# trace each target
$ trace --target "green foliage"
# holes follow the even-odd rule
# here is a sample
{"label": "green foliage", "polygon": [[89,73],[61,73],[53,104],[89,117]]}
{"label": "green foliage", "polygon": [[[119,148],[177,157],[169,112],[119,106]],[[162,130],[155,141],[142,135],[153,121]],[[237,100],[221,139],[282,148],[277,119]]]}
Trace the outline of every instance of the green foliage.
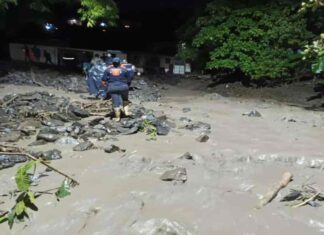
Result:
{"label": "green foliage", "polygon": [[71,195],[70,188],[69,184],[67,180],[64,180],[59,188],[55,194],[58,200],[61,198],[63,198],[67,196]]}
{"label": "green foliage", "polygon": [[[324,33],[322,33],[319,38],[318,40],[313,41],[313,43],[309,45],[306,45],[304,50],[302,54],[304,55],[303,58],[304,60],[308,60],[312,61],[312,72],[316,74],[321,74],[324,70]],[[316,10],[320,7],[324,7],[324,0],[309,0],[307,3],[303,2],[300,11],[305,11],[309,9]]]}
{"label": "green foliage", "polygon": [[10,6],[11,5],[15,5],[17,4],[17,0],[0,0],[0,12],[3,11],[7,10]]}
{"label": "green foliage", "polygon": [[[205,68],[211,70],[225,70],[231,72],[240,71],[253,79],[266,78],[283,78],[291,76],[293,72],[300,64],[301,54],[298,52],[302,46],[310,40],[313,36],[306,28],[306,20],[300,14],[296,14],[296,10],[291,6],[275,4],[262,4],[239,8],[228,7],[224,5],[220,5],[216,0],[207,5],[205,16],[198,18],[196,26],[200,29],[191,42],[191,46],[187,50],[197,49],[201,52],[208,51],[208,56]],[[190,53],[181,52],[182,55],[190,55]],[[199,59],[205,59],[200,56]]]}
{"label": "green foliage", "polygon": [[115,25],[117,18],[118,20],[118,9],[115,3],[111,0],[81,0],[81,7],[78,11],[78,12],[81,16],[81,20],[87,22],[87,26],[89,27],[93,27],[100,18],[105,18],[109,20],[111,25]]}
{"label": "green foliage", "polygon": [[[20,192],[15,201],[15,205],[11,209],[11,210],[4,214],[0,215],[0,224],[7,221],[10,228],[11,229],[13,225],[16,220],[20,221],[24,221],[25,218],[29,218],[28,209],[32,210],[37,211],[38,209],[36,205],[36,199],[35,192],[30,190],[31,184],[30,180],[29,175],[34,175],[36,170],[36,166],[40,161],[29,161],[29,162],[19,167],[17,171],[15,176],[16,184],[18,191],[16,192]],[[57,199],[65,197],[71,195],[70,189],[70,185],[69,180],[65,179],[55,194]],[[30,174],[30,172],[33,168],[33,174]]]}
{"label": "green foliage", "polygon": [[28,174],[27,174],[29,170],[36,167],[36,161],[29,161],[27,164],[20,166],[16,173],[15,179],[18,190],[25,192],[26,192],[29,190],[30,184],[30,180]]}
{"label": "green foliage", "polygon": [[324,34],[321,34],[319,39],[314,41],[313,42],[311,45],[307,45],[306,44],[305,49],[303,52],[304,57],[302,58],[305,60],[307,59],[312,61],[312,72],[316,74],[319,74],[323,72],[324,70]]}
{"label": "green foliage", "polygon": [[[108,20],[111,26],[115,26],[118,18],[118,10],[117,6],[113,0],[79,0],[79,7],[78,12],[82,21],[86,23],[88,27],[93,27],[98,20]],[[50,13],[52,10],[54,5],[59,3],[63,3],[66,5],[70,5],[75,4],[76,1],[72,0],[31,0],[28,8],[37,12]],[[5,11],[11,6],[19,5],[20,1],[18,0],[0,0],[0,11]]]}
{"label": "green foliage", "polygon": [[310,0],[306,2],[302,2],[300,10],[301,12],[306,11],[310,9],[314,11],[320,7],[323,7],[324,5],[324,0]]}
{"label": "green foliage", "polygon": [[142,124],[141,126],[141,130],[146,133],[149,137],[149,140],[156,140],[157,134],[157,129],[153,124],[152,122],[146,119],[145,119]]}

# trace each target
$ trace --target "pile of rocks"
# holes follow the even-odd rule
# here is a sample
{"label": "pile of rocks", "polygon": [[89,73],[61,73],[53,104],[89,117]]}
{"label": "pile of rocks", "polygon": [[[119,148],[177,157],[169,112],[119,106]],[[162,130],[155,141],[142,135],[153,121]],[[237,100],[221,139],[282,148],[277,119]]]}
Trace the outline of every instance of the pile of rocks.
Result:
{"label": "pile of rocks", "polygon": [[77,92],[87,92],[87,86],[86,81],[84,76],[77,74],[72,74],[66,75],[54,70],[42,70],[34,69],[29,71],[13,71],[2,77],[0,77],[0,83],[12,84],[19,85],[33,85],[55,87],[53,88],[59,89]]}
{"label": "pile of rocks", "polygon": [[[54,87],[54,88],[59,89],[82,93],[86,93],[88,90],[87,84],[85,76],[78,74],[65,74],[61,72],[53,70],[38,69],[34,69],[30,71],[13,71],[0,78],[0,84],[30,85]],[[157,101],[161,98],[160,90],[157,85],[150,81],[139,80],[135,79],[132,83],[130,90],[130,99],[134,99],[142,101]]]}
{"label": "pile of rocks", "polygon": [[139,80],[134,80],[132,83],[130,90],[130,95],[129,95],[131,100],[137,100],[149,102],[154,102],[158,101],[161,97],[160,90],[157,85],[149,81]]}

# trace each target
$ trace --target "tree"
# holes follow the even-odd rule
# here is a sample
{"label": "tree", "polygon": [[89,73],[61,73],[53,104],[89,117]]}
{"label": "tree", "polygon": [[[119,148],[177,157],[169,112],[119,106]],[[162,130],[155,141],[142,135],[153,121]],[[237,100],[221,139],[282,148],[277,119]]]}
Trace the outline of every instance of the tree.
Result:
{"label": "tree", "polygon": [[[312,62],[312,72],[316,74],[321,74],[324,70],[324,33],[321,33],[318,39],[313,41],[313,43],[309,45],[306,45],[304,50],[303,53],[303,59],[306,60],[311,60]],[[307,2],[303,2],[301,7],[300,12],[304,12],[310,10],[314,11],[321,7],[324,7],[324,0],[310,0]]]}
{"label": "tree", "polygon": [[196,25],[198,31],[191,40],[182,43],[180,47],[179,54],[188,60],[188,56],[193,56],[194,60],[205,61],[205,69],[212,70],[225,70],[229,72],[239,71],[253,79],[266,78],[276,79],[277,78],[286,78],[292,75],[296,69],[300,66],[301,53],[298,53],[302,47],[315,36],[306,29],[306,19],[297,13],[298,8],[288,4],[269,3],[237,5],[235,7],[224,4],[220,4],[218,0],[207,4],[204,16],[197,18]]}
{"label": "tree", "polygon": [[[86,22],[88,27],[93,27],[99,19],[104,19],[109,21],[111,26],[112,25],[116,24],[116,20],[118,19],[118,10],[117,6],[113,0],[78,0],[80,1],[72,0],[31,0],[29,4],[29,8],[34,11],[39,12],[51,12],[51,10],[55,4],[63,3],[68,5],[69,4],[73,4],[78,3],[79,7],[78,12],[82,21]],[[2,13],[7,11],[11,7],[19,5],[24,0],[0,0],[0,10]]]}

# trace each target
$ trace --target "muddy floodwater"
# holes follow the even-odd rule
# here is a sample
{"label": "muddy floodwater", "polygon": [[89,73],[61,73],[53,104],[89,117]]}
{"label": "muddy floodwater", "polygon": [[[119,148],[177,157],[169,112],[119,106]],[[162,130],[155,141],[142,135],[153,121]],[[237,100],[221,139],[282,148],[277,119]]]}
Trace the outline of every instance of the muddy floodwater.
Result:
{"label": "muddy floodwater", "polygon": [[[128,135],[117,135],[104,139],[89,138],[96,147],[87,151],[73,151],[74,144],[59,145],[55,142],[37,146],[27,146],[37,138],[32,136],[20,140],[12,145],[20,146],[36,151],[43,151],[57,149],[61,151],[62,159],[51,161],[51,165],[70,175],[79,181],[80,185],[72,189],[72,195],[57,202],[53,195],[43,195],[37,199],[38,212],[30,211],[30,219],[23,223],[14,224],[13,229],[9,230],[7,224],[0,224],[0,234],[33,235],[75,235],[141,235],[229,235],[238,234],[243,235],[290,234],[299,235],[324,233],[324,203],[320,202],[318,208],[308,205],[298,208],[293,208],[279,200],[292,189],[297,188],[305,182],[310,183],[319,190],[324,190],[324,112],[313,111],[260,97],[246,98],[225,97],[213,91],[204,89],[201,81],[182,80],[176,85],[157,84],[153,89],[159,89],[160,97],[155,101],[148,101],[133,97],[133,105],[139,104],[165,118],[170,126],[170,132],[166,135],[158,135],[156,140],[150,140],[144,132]],[[0,84],[0,99],[6,95],[37,91],[46,91],[57,96],[63,96],[75,101],[83,101],[80,94],[53,88],[26,85]],[[293,180],[271,203],[260,209],[256,209],[264,194],[280,181],[282,174],[287,171],[293,173]],[[7,193],[15,187],[14,175],[19,164],[0,171],[0,195]],[[63,178],[53,172],[48,172],[39,181],[37,189],[44,190],[59,186]],[[182,169],[179,179],[169,180],[165,172]],[[8,197],[0,197],[5,204],[0,205],[0,209],[7,210],[12,206]],[[112,144],[126,151],[104,152],[103,148]],[[184,128],[189,123],[204,123],[203,128]],[[87,117],[79,122],[85,124],[96,117]],[[198,139],[202,135],[207,135],[207,139]],[[38,171],[42,172],[46,169],[40,166]]]}

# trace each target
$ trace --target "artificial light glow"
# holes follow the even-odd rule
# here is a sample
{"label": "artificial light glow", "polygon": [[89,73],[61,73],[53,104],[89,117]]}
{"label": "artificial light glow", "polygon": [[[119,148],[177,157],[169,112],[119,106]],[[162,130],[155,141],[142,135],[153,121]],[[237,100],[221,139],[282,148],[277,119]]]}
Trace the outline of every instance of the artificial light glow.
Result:
{"label": "artificial light glow", "polygon": [[63,60],[75,60],[75,58],[73,57],[63,57]]}
{"label": "artificial light glow", "polygon": [[100,25],[100,27],[106,28],[108,26],[107,23],[103,22],[101,22]]}
{"label": "artificial light glow", "polygon": [[57,30],[59,29],[57,27],[56,28],[54,24],[50,23],[45,23],[44,27],[46,31],[50,31]]}
{"label": "artificial light glow", "polygon": [[71,19],[66,22],[70,25],[76,25],[81,26],[82,25],[81,21],[74,18]]}
{"label": "artificial light glow", "polygon": [[130,25],[124,25],[124,27],[128,29],[129,27],[130,29]]}

